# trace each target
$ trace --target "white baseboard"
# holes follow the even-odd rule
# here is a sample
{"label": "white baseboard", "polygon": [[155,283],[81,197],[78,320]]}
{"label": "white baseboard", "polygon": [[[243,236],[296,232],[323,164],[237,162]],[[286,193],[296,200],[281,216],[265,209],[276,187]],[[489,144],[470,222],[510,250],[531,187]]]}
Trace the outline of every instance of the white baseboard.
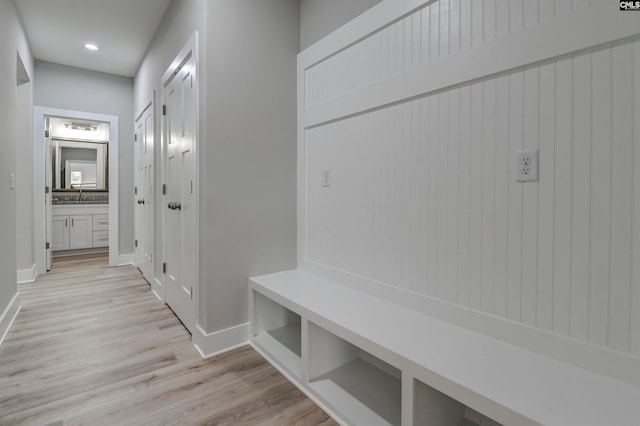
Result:
{"label": "white baseboard", "polygon": [[110,255],[110,266],[115,266],[132,265],[133,263],[133,254],[121,254],[116,257],[116,258],[112,260]]}
{"label": "white baseboard", "polygon": [[221,354],[248,344],[249,342],[249,323],[245,323],[212,333],[208,333],[202,329],[198,324],[192,336],[192,340],[193,344],[203,359],[208,359]]}
{"label": "white baseboard", "polygon": [[150,283],[151,289],[154,294],[159,300],[161,302],[165,305],[166,302],[164,298],[164,294],[163,283],[158,280],[158,279],[154,277],[151,281]]}
{"label": "white baseboard", "polygon": [[21,269],[17,270],[17,282],[20,283],[24,283],[31,282],[35,281],[35,280],[37,276],[37,268],[35,263],[34,263],[31,268],[25,269]]}
{"label": "white baseboard", "polygon": [[19,293],[16,293],[13,298],[0,317],[0,346],[1,346],[9,330],[22,306],[21,307],[21,303]]}

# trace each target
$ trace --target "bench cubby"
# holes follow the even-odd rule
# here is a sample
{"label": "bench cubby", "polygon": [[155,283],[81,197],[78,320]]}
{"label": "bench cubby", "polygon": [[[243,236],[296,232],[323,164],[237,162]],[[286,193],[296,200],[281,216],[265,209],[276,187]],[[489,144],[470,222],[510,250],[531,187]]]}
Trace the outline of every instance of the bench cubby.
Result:
{"label": "bench cubby", "polygon": [[401,371],[324,329],[310,322],[308,326],[309,334],[309,387],[319,398],[354,424],[381,425],[399,425],[401,421]]}
{"label": "bench cubby", "polygon": [[301,378],[301,316],[295,313],[259,293],[255,293],[253,297],[253,304],[252,341],[267,353],[291,374],[298,378]]}
{"label": "bench cubby", "polygon": [[640,418],[640,388],[631,381],[621,381],[491,337],[302,270],[292,270],[249,279],[251,337],[250,344],[294,384],[342,425],[398,425],[406,426],[430,424],[472,426],[563,424],[600,425],[604,424],[637,425]]}

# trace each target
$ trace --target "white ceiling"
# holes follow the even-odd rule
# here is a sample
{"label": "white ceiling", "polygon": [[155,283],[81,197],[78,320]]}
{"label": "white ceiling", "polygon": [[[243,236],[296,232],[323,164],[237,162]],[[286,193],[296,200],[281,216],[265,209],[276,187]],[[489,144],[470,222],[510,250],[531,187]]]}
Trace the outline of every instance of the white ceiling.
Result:
{"label": "white ceiling", "polygon": [[[130,77],[134,76],[171,0],[16,0],[32,53],[36,59],[97,71]],[[101,48],[97,53],[84,49],[84,43],[95,43]]]}

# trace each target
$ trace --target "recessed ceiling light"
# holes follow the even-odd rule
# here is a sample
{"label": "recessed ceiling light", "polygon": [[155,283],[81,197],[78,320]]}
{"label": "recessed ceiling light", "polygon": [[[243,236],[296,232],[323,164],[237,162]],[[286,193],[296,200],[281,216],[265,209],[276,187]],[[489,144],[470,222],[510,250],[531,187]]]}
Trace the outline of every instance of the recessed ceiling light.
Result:
{"label": "recessed ceiling light", "polygon": [[87,43],[83,46],[88,50],[95,51],[99,50],[98,46],[96,44],[88,43]]}

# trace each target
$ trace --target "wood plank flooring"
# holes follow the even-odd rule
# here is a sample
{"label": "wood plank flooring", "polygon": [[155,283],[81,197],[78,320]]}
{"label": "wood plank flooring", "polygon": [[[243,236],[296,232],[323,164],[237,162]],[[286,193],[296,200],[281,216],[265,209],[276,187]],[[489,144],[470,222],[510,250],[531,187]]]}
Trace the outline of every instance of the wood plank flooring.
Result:
{"label": "wood plank flooring", "polygon": [[336,425],[331,419],[248,346],[205,361],[196,352],[191,343],[191,337],[171,311],[154,297],[138,270],[131,266],[108,268],[105,254],[55,259],[52,272],[32,283],[19,285],[23,306],[0,351],[0,424],[23,425]]}

